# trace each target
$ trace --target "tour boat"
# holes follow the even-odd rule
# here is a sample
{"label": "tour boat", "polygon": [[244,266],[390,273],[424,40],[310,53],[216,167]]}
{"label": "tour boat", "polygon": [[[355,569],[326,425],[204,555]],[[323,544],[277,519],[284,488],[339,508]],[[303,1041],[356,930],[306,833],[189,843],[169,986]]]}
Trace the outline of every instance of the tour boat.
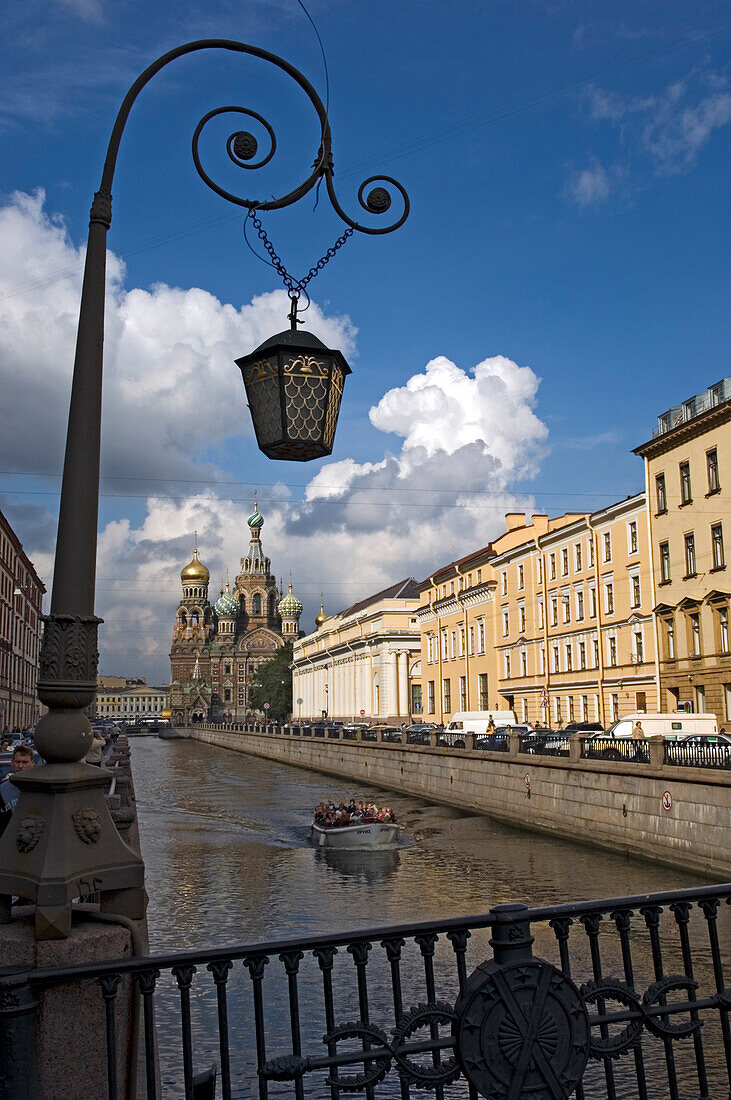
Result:
{"label": "tour boat", "polygon": [[393,822],[362,822],[347,826],[324,826],[316,824],[311,825],[310,837],[318,846],[336,849],[379,849],[394,844],[400,832],[405,827]]}

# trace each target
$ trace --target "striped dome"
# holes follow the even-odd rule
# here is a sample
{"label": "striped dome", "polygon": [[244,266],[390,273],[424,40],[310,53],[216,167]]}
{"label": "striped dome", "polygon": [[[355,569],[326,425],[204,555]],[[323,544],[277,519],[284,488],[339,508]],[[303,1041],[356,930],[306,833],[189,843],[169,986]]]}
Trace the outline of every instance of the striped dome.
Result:
{"label": "striped dome", "polygon": [[247,523],[250,529],[261,529],[264,523],[264,519],[258,510],[258,505],[255,501],[254,510],[247,520]]}
{"label": "striped dome", "polygon": [[219,616],[236,616],[238,612],[238,600],[230,592],[226,591],[221,594],[215,605],[215,610]]}

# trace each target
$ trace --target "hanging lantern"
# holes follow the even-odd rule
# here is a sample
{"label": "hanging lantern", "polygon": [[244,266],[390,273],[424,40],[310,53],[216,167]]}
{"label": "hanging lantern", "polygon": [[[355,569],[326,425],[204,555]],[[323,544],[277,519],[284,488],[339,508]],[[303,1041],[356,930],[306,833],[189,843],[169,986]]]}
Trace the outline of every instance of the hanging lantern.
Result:
{"label": "hanging lantern", "polygon": [[259,448],[270,459],[306,461],[331,455],[345,379],[351,371],[341,351],[329,349],[311,333],[288,330],[271,337],[250,354],[235,361],[241,370]]}

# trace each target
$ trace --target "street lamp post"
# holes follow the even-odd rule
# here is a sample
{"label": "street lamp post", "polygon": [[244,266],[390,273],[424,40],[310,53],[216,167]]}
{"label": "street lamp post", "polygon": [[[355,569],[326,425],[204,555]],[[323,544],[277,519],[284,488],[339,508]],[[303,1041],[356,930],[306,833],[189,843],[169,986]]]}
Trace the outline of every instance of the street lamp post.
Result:
{"label": "street lamp post", "polygon": [[[283,197],[260,201],[237,196],[217,185],[204,169],[199,152],[200,133],[211,119],[228,112],[257,121],[269,135],[270,148],[257,162],[258,142],[250,132],[238,128],[227,141],[228,156],[240,169],[257,169],[270,161],[277,147],[272,127],[258,113],[242,107],[221,107],[203,116],[193,135],[193,160],[201,179],[220,196],[250,212],[279,209],[296,203],[322,179],[332,207],[351,231],[382,235],[399,227],[409,214],[408,195],[398,182],[387,176],[369,177],[358,191],[359,206],[369,214],[383,215],[392,204],[388,186],[402,197],[403,211],[394,223],[377,227],[361,225],[342,210],[334,188],[330,124],[325,107],[311,83],[289,62],[263,49],[228,39],[205,39],[184,44],[159,57],[135,81],[125,97],[112,130],[100,185],[91,207],[63,473],[50,615],[46,615],[37,695],[49,709],[36,727],[35,745],[47,763],[16,776],[20,796],[13,819],[0,840],[0,924],[10,921],[11,894],[36,902],[35,936],[42,939],[65,938],[70,932],[72,899],[98,891],[101,907],[139,920],[145,913],[144,863],[119,837],[103,797],[107,780],[99,769],[81,762],[92,741],[91,726],[83,711],[95,699],[98,661],[97,636],[100,621],[94,610],[98,509],[106,252],[106,239],[112,216],[112,184],[121,138],[133,103],[152,77],[175,59],[211,48],[251,56],[272,64],[294,80],[312,103],[320,124],[320,141],[311,173]],[[309,340],[297,366],[297,302],[305,284],[285,278],[291,302],[291,332],[273,338],[277,347],[289,342],[294,357],[289,369],[297,406],[314,395],[313,387],[341,386],[345,373],[334,352],[317,374],[320,349]],[[281,391],[283,457],[308,457],[292,453],[285,386]],[[330,404],[318,425],[321,433],[334,429]]]}

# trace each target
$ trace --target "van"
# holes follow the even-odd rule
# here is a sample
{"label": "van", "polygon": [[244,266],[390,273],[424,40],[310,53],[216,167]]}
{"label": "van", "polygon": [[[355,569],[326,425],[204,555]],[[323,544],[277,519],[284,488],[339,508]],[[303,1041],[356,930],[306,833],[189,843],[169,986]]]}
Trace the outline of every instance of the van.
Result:
{"label": "van", "polygon": [[674,713],[633,713],[625,716],[617,721],[603,734],[598,734],[597,738],[631,738],[632,729],[636,722],[640,722],[646,738],[654,738],[663,737],[668,740],[677,740],[691,734],[702,735],[718,735],[718,723],[716,715],[708,713],[698,714],[689,714],[682,712]]}
{"label": "van", "polygon": [[495,727],[516,725],[516,719],[513,711],[505,711],[494,710],[494,711],[456,712],[445,728],[444,733],[440,735],[440,743],[464,748],[465,734],[471,733],[485,735],[491,718]]}

